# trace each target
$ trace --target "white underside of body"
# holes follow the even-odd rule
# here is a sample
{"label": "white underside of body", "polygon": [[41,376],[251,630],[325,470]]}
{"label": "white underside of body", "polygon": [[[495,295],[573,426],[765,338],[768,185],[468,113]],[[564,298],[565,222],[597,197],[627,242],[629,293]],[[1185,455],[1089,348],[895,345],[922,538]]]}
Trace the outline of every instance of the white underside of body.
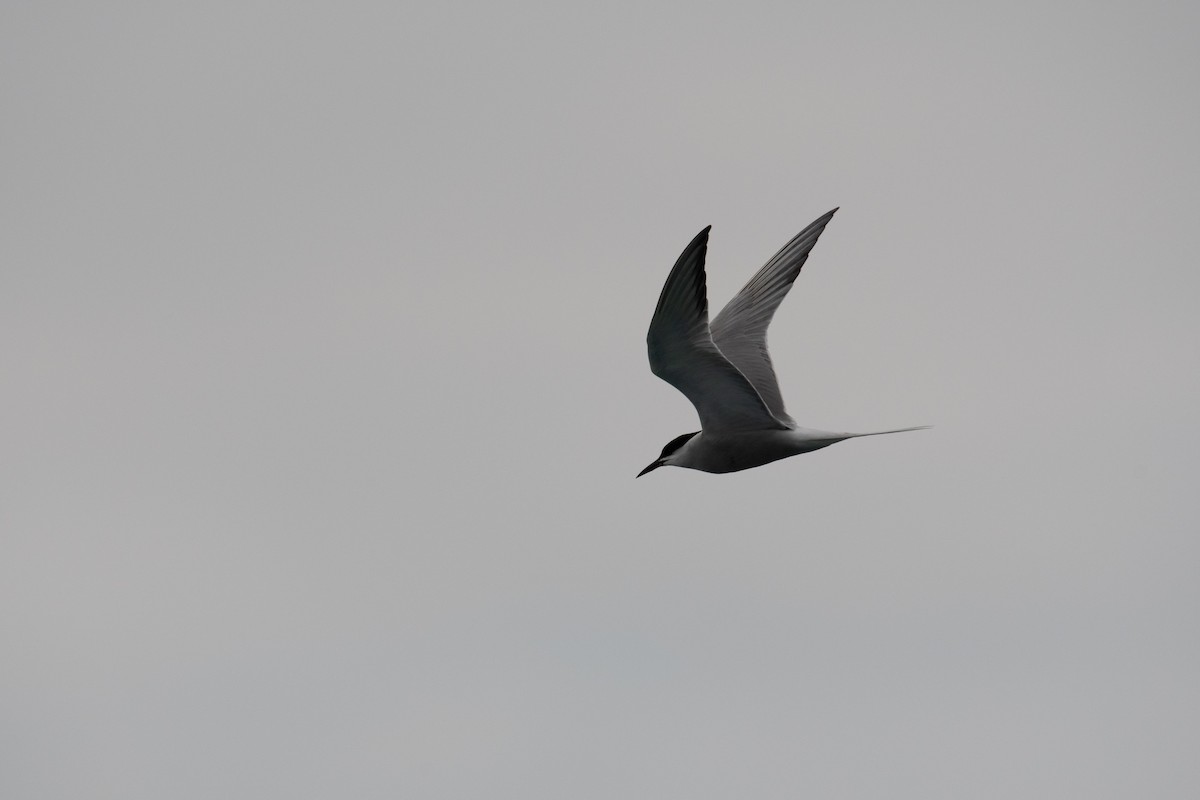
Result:
{"label": "white underside of body", "polygon": [[792,456],[817,450],[847,439],[923,429],[919,427],[867,433],[834,432],[798,427],[787,430],[770,430],[730,433],[726,434],[701,432],[688,441],[677,451],[665,460],[665,465],[687,468],[713,473],[726,473],[752,468]]}

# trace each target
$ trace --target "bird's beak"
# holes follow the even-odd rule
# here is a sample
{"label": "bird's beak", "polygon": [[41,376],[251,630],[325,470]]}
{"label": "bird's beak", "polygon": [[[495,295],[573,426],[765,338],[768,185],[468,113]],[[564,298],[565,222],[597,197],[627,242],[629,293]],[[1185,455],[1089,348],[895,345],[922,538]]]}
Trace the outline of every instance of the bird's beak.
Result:
{"label": "bird's beak", "polygon": [[664,465],[664,461],[661,459],[652,463],[640,472],[636,477],[640,477],[645,474],[654,470]]}

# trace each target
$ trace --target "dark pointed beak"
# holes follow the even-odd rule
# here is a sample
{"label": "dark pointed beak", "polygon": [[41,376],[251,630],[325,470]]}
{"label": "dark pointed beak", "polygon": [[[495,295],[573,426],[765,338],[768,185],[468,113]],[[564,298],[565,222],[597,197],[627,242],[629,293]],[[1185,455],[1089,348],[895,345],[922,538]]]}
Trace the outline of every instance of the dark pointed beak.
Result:
{"label": "dark pointed beak", "polygon": [[654,470],[664,465],[664,461],[660,459],[652,463],[640,472],[636,477],[640,477],[645,474]]}

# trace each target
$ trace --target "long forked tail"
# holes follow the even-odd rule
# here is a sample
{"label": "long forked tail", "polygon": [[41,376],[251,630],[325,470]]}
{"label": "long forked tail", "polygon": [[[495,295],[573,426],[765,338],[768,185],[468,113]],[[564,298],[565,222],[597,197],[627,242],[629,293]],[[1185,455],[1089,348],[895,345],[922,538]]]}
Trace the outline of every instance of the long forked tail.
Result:
{"label": "long forked tail", "polygon": [[895,433],[922,430],[931,428],[933,426],[915,426],[905,428],[882,431],[863,433],[850,434],[851,438]]}

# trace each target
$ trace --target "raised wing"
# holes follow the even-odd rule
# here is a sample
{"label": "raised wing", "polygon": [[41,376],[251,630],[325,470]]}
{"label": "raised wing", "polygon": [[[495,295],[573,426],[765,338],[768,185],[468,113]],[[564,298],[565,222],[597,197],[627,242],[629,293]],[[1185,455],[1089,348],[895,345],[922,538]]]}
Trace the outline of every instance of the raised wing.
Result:
{"label": "raised wing", "polygon": [[722,310],[711,323],[711,337],[720,351],[752,384],[774,417],[786,423],[793,423],[786,411],[768,350],[766,338],[767,330],[777,308],[790,289],[817,240],[837,209],[835,208],[811,224],[793,238],[761,268],[758,272]]}
{"label": "raised wing", "polygon": [[715,345],[709,329],[706,289],[705,259],[710,226],[699,233],[683,252],[672,269],[662,290],[647,336],[649,360],[652,372],[681,391],[695,406],[704,432],[742,431],[786,428],[771,413],[755,388]]}

